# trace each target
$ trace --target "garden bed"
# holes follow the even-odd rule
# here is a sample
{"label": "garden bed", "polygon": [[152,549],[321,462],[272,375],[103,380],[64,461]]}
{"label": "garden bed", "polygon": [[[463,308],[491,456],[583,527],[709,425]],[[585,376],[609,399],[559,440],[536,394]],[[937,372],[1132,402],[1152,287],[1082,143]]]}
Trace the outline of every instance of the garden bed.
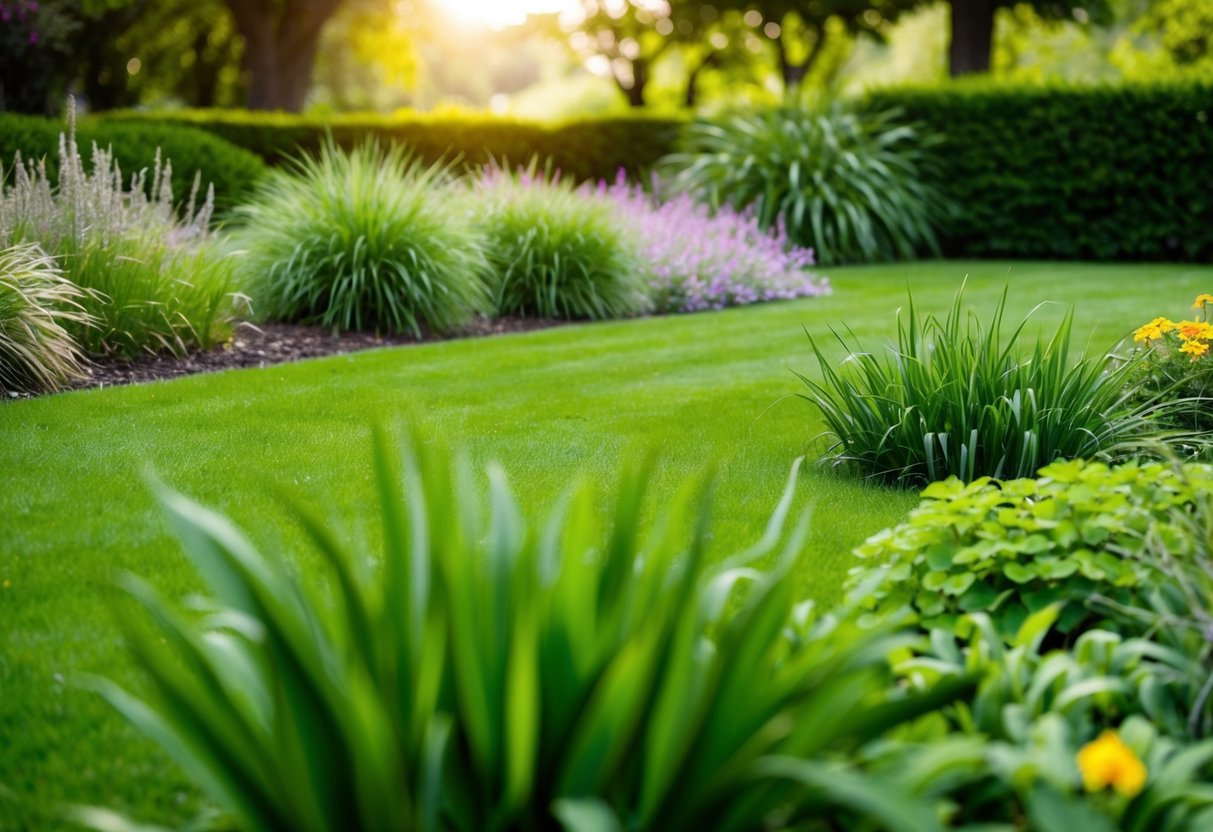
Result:
{"label": "garden bed", "polygon": [[334,332],[324,327],[278,324],[255,325],[247,322],[240,324],[231,340],[218,347],[181,356],[166,354],[140,356],[132,359],[97,359],[86,370],[87,376],[72,385],[73,389],[109,387],[171,379],[189,375],[233,369],[265,367],[304,359],[346,354],[383,347],[408,345],[453,338],[470,338],[530,331],[558,325],[563,322],[542,319],[501,318],[489,319],[478,316],[463,328],[446,335],[427,333],[419,339],[404,335],[385,336],[362,332]]}

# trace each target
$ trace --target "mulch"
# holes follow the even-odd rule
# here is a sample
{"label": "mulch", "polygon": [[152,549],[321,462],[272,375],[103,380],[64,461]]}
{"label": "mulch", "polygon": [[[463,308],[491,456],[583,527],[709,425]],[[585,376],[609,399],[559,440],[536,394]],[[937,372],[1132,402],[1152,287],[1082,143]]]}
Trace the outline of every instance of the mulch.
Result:
{"label": "mulch", "polygon": [[196,352],[183,356],[147,355],[129,359],[94,359],[86,377],[71,386],[76,389],[116,386],[177,378],[183,376],[229,369],[262,367],[305,359],[342,354],[383,347],[410,345],[454,338],[480,337],[537,330],[559,325],[560,321],[537,319],[487,319],[478,317],[461,330],[443,335],[425,333],[421,339],[405,336],[384,336],[359,332],[335,333],[329,329],[319,327],[277,324],[254,325],[250,323],[241,323],[228,343],[210,350]]}

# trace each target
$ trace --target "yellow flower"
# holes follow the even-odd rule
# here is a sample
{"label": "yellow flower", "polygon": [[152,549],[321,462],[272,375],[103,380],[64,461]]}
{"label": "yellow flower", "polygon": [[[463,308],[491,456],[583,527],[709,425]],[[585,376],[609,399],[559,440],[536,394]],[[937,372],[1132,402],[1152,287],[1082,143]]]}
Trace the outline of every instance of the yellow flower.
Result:
{"label": "yellow flower", "polygon": [[1209,351],[1209,344],[1202,341],[1189,340],[1183,342],[1180,348],[1181,352],[1191,355],[1193,361],[1195,361]]}
{"label": "yellow flower", "polygon": [[1136,330],[1134,334],[1134,341],[1139,342],[1145,340],[1151,340],[1159,338],[1165,333],[1169,332],[1175,329],[1176,325],[1171,321],[1162,317],[1158,317]]}
{"label": "yellow flower", "polygon": [[1207,304],[1213,303],[1213,295],[1205,293],[1198,296],[1195,300],[1192,309],[1200,309]]}
{"label": "yellow flower", "polygon": [[1187,340],[1203,339],[1207,340],[1213,337],[1213,325],[1204,322],[1192,321],[1181,321],[1175,328],[1182,339]]}
{"label": "yellow flower", "polygon": [[1113,730],[1105,730],[1099,738],[1084,746],[1077,754],[1077,762],[1086,790],[1093,792],[1112,787],[1120,794],[1131,798],[1141,792],[1147,780],[1147,771],[1145,766]]}

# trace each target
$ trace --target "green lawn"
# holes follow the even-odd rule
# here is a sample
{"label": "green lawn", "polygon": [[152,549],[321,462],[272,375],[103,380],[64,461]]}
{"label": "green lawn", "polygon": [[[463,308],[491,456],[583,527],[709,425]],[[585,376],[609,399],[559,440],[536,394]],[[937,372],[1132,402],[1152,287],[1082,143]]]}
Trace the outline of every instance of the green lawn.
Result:
{"label": "green lawn", "polygon": [[[1065,304],[1077,304],[1076,333],[1093,332],[1092,348],[1102,351],[1136,325],[1158,314],[1181,315],[1195,293],[1213,288],[1213,267],[947,262],[833,270],[834,296],[709,314],[560,328],[535,333],[392,349],[283,366],[187,378],[171,383],[74,393],[0,407],[0,829],[46,829],[63,802],[98,803],[126,808],[146,820],[176,821],[198,809],[197,797],[170,763],[75,682],[81,674],[104,673],[130,681],[118,620],[128,611],[112,588],[115,570],[134,570],[175,596],[197,585],[166,531],[144,479],[151,470],[179,489],[231,514],[255,539],[269,546],[294,546],[297,538],[272,494],[271,484],[286,483],[329,510],[354,541],[377,536],[370,510],[368,426],[375,419],[417,421],[431,434],[468,449],[477,461],[498,460],[507,467],[525,506],[542,505],[578,476],[609,484],[622,456],[655,447],[661,454],[658,496],[689,474],[716,465],[719,481],[714,542],[720,552],[755,539],[794,458],[809,449],[821,428],[789,368],[813,372],[802,325],[816,336],[842,321],[874,346],[890,335],[908,283],[922,308],[942,312],[966,273],[971,306],[987,311],[1004,284],[1012,285],[1011,314],[1019,315],[1042,301],[1058,301],[1037,313],[1042,324],[1059,321]],[[900,518],[916,497],[812,468],[803,478],[801,496],[816,507],[811,545],[798,579],[805,595],[826,601],[836,596],[853,544]]]}

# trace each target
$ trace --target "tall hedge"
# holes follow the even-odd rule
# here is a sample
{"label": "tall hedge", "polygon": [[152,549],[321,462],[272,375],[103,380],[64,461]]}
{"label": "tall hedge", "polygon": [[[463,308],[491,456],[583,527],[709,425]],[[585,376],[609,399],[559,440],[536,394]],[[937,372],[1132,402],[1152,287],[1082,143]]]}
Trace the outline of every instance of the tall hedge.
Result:
{"label": "tall hedge", "polygon": [[[195,175],[200,173],[203,185],[214,184],[217,204],[221,210],[232,206],[243,199],[266,169],[265,163],[255,155],[201,130],[161,123],[133,124],[109,123],[90,119],[81,121],[77,131],[77,140],[86,161],[90,159],[92,145],[111,149],[122,171],[129,176],[154,165],[157,149],[172,165],[174,195],[181,200],[188,198]],[[17,151],[26,160],[36,161],[45,158],[51,178],[57,177],[59,138],[65,125],[59,120],[24,115],[0,114],[0,171],[9,174]]]}
{"label": "tall hedge", "polygon": [[943,137],[938,150],[938,183],[959,209],[944,242],[947,254],[968,256],[1113,260],[1213,260],[1213,86],[1019,87],[957,84],[930,88],[891,88],[869,94],[866,107],[902,109],[906,118]]}
{"label": "tall hedge", "polygon": [[621,169],[636,177],[674,149],[682,119],[641,115],[609,117],[552,125],[481,115],[445,114],[351,115],[316,118],[275,113],[254,113],[245,111],[197,110],[160,113],[137,111],[116,112],[105,117],[111,123],[142,124],[173,124],[199,128],[255,153],[273,165],[300,152],[315,153],[329,133],[340,146],[349,147],[369,138],[384,144],[405,143],[425,162],[444,160],[473,167],[491,161],[521,164],[539,156],[578,181],[614,178]]}

